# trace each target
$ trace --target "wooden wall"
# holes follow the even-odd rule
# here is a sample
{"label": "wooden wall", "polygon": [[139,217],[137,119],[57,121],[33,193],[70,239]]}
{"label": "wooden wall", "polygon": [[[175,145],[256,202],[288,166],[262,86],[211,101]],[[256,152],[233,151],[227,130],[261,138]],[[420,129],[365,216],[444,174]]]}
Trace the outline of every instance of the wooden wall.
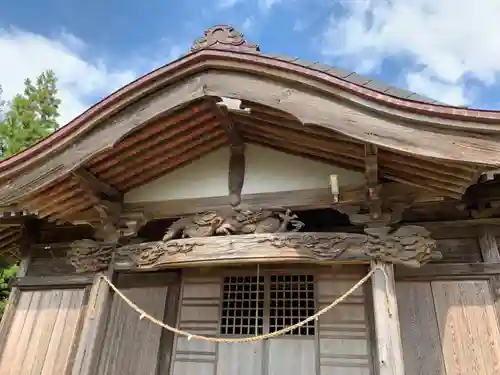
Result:
{"label": "wooden wall", "polygon": [[[245,344],[217,344],[178,337],[144,320],[120,299],[112,295],[103,303],[104,323],[93,328],[102,333],[95,346],[102,349],[87,359],[95,365],[82,365],[88,343],[82,345],[87,325],[92,326],[94,304],[88,275],[77,275],[61,256],[33,256],[22,285],[15,290],[12,308],[0,328],[0,375],[28,374],[35,375],[65,374],[82,375],[128,374],[175,375],[193,374],[208,375],[276,375],[280,374],[353,375],[375,375],[372,358],[377,346],[372,343],[372,313],[370,287],[362,289],[318,320],[314,337],[285,337]],[[432,276],[432,280],[425,276],[396,281],[406,375],[500,375],[500,349],[499,312],[495,307],[495,299],[490,280],[477,274],[474,279],[462,274],[459,279]],[[187,331],[207,335],[218,335],[221,310],[222,278],[223,274],[236,275],[247,272],[238,268],[205,270],[185,270],[182,279],[170,272],[146,274],[119,274],[116,281],[118,287],[139,306],[156,317]],[[453,229],[436,232],[439,250],[444,253],[444,263],[479,263],[485,260],[483,247],[487,244],[496,247],[493,235],[488,242],[478,235],[477,231]],[[321,267],[299,268],[315,275],[316,309],[324,307],[346,291],[366,272],[365,267]],[[275,272],[262,266],[262,273]]]}
{"label": "wooden wall", "polygon": [[444,228],[439,231],[435,231],[432,235],[436,240],[437,244],[437,250],[442,253],[443,257],[439,262],[446,263],[476,263],[482,261],[481,253],[479,245],[477,229],[475,231],[465,228]]}
{"label": "wooden wall", "polygon": [[[367,375],[371,374],[370,330],[368,313],[365,301],[365,288],[359,288],[352,296],[320,318],[319,323],[319,362],[321,375]],[[319,304],[318,308],[322,308],[328,305],[347,291],[362,277],[362,273],[348,274],[329,273],[323,272],[318,279],[317,290]]]}
{"label": "wooden wall", "polygon": [[493,375],[500,374],[500,334],[498,320],[489,280],[453,281],[411,282],[400,282],[396,283],[406,373],[410,375]]}
{"label": "wooden wall", "polygon": [[80,289],[23,290],[17,290],[10,315],[5,317],[3,337],[0,343],[0,375],[18,375],[22,374],[41,375],[65,374],[71,368],[76,346],[78,342],[82,318],[85,312],[87,289]]}
{"label": "wooden wall", "polygon": [[[192,374],[207,375],[278,375],[282,374],[293,375],[309,374],[326,375],[371,375],[371,355],[369,341],[370,331],[364,303],[364,294],[361,288],[343,304],[325,314],[316,324],[316,334],[312,337],[287,336],[264,341],[233,344],[205,342],[178,337],[175,344],[172,375]],[[201,276],[187,275],[183,279],[178,325],[182,329],[195,333],[207,335],[217,335],[219,327],[222,276],[215,274]],[[313,268],[316,281],[316,309],[324,307],[346,291],[361,278],[363,271],[345,274],[331,268],[318,273],[319,268]],[[231,272],[225,271],[229,275],[238,275],[240,271],[236,269]]]}
{"label": "wooden wall", "polygon": [[[139,315],[119,297],[113,296],[107,321],[107,325],[101,352],[98,362],[97,375],[106,375],[110,374],[131,375],[139,374],[146,375],[166,374],[170,357],[170,350],[173,338],[169,332],[145,319],[140,320]],[[178,293],[177,295],[175,281],[165,273],[157,273],[152,275],[127,275],[119,276],[116,284],[123,291],[125,295],[149,314],[171,324],[175,321],[175,313],[177,309]]]}

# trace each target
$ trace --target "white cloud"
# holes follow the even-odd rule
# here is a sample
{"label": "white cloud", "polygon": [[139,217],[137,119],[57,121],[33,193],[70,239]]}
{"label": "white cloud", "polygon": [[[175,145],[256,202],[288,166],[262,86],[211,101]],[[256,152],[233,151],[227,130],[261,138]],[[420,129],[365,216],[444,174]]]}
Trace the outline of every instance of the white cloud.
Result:
{"label": "white cloud", "polygon": [[408,73],[406,76],[407,85],[413,91],[419,93],[425,93],[425,95],[431,98],[439,98],[439,101],[456,105],[463,105],[469,102],[470,96],[467,96],[463,88],[459,85],[442,82],[423,72],[424,73]]}
{"label": "white cloud", "polygon": [[219,8],[230,8],[241,2],[243,0],[218,0],[217,4]]}
{"label": "white cloud", "polygon": [[258,5],[261,10],[262,11],[266,11],[270,10],[273,6],[277,5],[283,1],[281,0],[258,0]]}
{"label": "white cloud", "polygon": [[500,39],[496,37],[500,32],[500,23],[497,18],[500,13],[500,1],[494,0],[421,0],[345,0],[340,2],[346,15],[332,17],[322,39],[322,52],[326,57],[346,58],[358,69],[368,72],[376,70],[385,58],[396,56],[410,58],[414,63],[414,68],[403,72],[409,89],[451,104],[463,104],[472,100],[466,93],[464,77],[473,78],[487,85],[493,85],[500,70]]}
{"label": "white cloud", "polygon": [[62,125],[81,113],[92,103],[92,98],[105,96],[136,78],[136,73],[132,70],[113,70],[102,61],[94,62],[87,61],[81,56],[81,52],[87,47],[84,42],[72,34],[64,32],[54,38],[50,38],[17,29],[0,30],[0,84],[3,88],[3,98],[7,100],[24,89],[23,81],[27,78],[34,78],[47,69],[53,69],[58,79],[59,96],[62,102],[60,109],[61,116],[58,122]]}
{"label": "white cloud", "polygon": [[245,32],[247,32],[251,30],[255,25],[255,20],[253,16],[250,16],[245,19],[242,25],[242,30]]}

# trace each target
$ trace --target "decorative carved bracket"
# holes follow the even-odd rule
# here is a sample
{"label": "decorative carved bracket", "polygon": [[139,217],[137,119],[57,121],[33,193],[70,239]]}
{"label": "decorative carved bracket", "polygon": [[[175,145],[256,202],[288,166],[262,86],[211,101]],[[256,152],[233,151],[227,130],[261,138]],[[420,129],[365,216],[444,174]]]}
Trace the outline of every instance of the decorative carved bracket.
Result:
{"label": "decorative carved bracket", "polygon": [[[141,212],[130,212],[119,215],[116,221],[103,220],[97,225],[93,222],[95,230],[94,236],[95,240],[89,239],[74,241],[71,245],[67,255],[69,263],[74,266],[77,272],[97,272],[108,268],[111,259],[114,251],[118,247],[120,242],[134,238],[137,234],[140,228],[147,223],[147,217]],[[109,208],[100,206],[97,211],[103,212],[104,218],[111,217],[116,217],[111,214],[109,216],[105,211]],[[111,204],[109,209],[114,208]]]}
{"label": "decorative carved bracket", "polygon": [[261,50],[258,45],[250,43],[244,39],[244,35],[240,32],[235,30],[231,25],[217,25],[205,30],[203,37],[195,41],[190,50],[191,52],[195,52],[201,49],[213,47],[248,52],[257,52]]}
{"label": "decorative carved bracket", "polygon": [[167,241],[172,239],[190,237],[192,238],[222,235],[260,233],[276,233],[300,230],[304,225],[294,213],[287,209],[284,213],[271,210],[239,210],[227,209],[229,210],[211,211],[179,219],[170,226],[164,235],[163,240]]}
{"label": "decorative carved bracket", "polygon": [[374,219],[367,206],[362,204],[356,204],[340,203],[333,206],[336,210],[348,216],[350,221],[354,225],[367,225],[377,227],[383,227],[395,224],[401,221],[404,210],[411,205],[410,203],[396,202],[388,203],[390,202],[382,202],[380,212],[378,219]]}
{"label": "decorative carved bracket", "polygon": [[416,226],[400,227],[395,233],[389,233],[389,228],[373,230],[367,230],[366,234],[344,233],[285,233],[238,235],[192,238],[144,243],[143,244],[123,246],[116,249],[115,266],[122,269],[133,269],[152,270],[172,267],[214,265],[227,264],[289,262],[304,262],[321,264],[330,262],[353,263],[366,262],[375,259],[411,267],[418,267],[432,260],[441,259],[441,254],[435,250],[436,244],[425,228]]}
{"label": "decorative carved bracket", "polygon": [[68,251],[67,256],[69,263],[74,266],[77,273],[93,272],[97,272],[105,270],[108,268],[112,258],[113,252],[117,247],[117,243],[109,243],[99,242],[88,239],[74,241],[71,245]]}
{"label": "decorative carved bracket", "polygon": [[73,178],[77,180],[81,188],[85,191],[98,202],[93,206],[97,214],[96,220],[87,222],[95,228],[95,237],[100,240],[110,242],[117,242],[120,236],[118,226],[123,206],[123,196],[120,192],[99,179],[85,169],[81,168],[73,171]]}

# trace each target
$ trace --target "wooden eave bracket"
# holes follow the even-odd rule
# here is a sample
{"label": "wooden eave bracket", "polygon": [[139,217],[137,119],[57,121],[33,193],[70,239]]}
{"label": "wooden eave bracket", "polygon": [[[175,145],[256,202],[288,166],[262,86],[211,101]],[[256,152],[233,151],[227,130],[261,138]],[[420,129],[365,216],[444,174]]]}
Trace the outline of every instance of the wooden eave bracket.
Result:
{"label": "wooden eave bracket", "polygon": [[94,195],[103,196],[112,201],[121,202],[123,199],[123,194],[119,191],[113,187],[98,178],[84,168],[78,168],[72,172],[73,176],[77,179],[84,190],[91,191]]}
{"label": "wooden eave bracket", "polygon": [[382,184],[379,180],[379,174],[378,153],[377,146],[370,144],[365,144],[365,175],[366,183],[362,190],[364,193],[356,192],[351,192],[347,194],[340,194],[340,203],[333,203],[333,208],[342,213],[348,216],[352,224],[357,225],[365,225],[371,227],[383,227],[394,224],[401,221],[404,210],[412,204],[427,196],[432,200],[442,200],[441,196],[435,196],[428,191],[399,183],[390,183]]}
{"label": "wooden eave bracket", "polygon": [[99,179],[87,170],[82,167],[72,172],[73,177],[77,180],[81,189],[83,190],[97,201],[94,207],[98,214],[97,220],[86,222],[95,228],[95,237],[101,240],[109,242],[118,242],[121,235],[119,228],[120,215],[123,209],[123,194],[108,184]]}

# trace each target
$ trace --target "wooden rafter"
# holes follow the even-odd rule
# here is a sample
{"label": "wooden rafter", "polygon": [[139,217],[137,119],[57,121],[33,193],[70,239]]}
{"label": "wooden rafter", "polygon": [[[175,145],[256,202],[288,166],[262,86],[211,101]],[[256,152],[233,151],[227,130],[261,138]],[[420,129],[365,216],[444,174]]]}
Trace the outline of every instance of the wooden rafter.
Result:
{"label": "wooden rafter", "polygon": [[123,200],[123,194],[119,191],[105,182],[99,179],[91,173],[85,168],[79,168],[72,172],[73,176],[78,180],[78,182],[88,190],[92,191],[92,193],[96,195],[105,197],[113,201],[119,202]]}

